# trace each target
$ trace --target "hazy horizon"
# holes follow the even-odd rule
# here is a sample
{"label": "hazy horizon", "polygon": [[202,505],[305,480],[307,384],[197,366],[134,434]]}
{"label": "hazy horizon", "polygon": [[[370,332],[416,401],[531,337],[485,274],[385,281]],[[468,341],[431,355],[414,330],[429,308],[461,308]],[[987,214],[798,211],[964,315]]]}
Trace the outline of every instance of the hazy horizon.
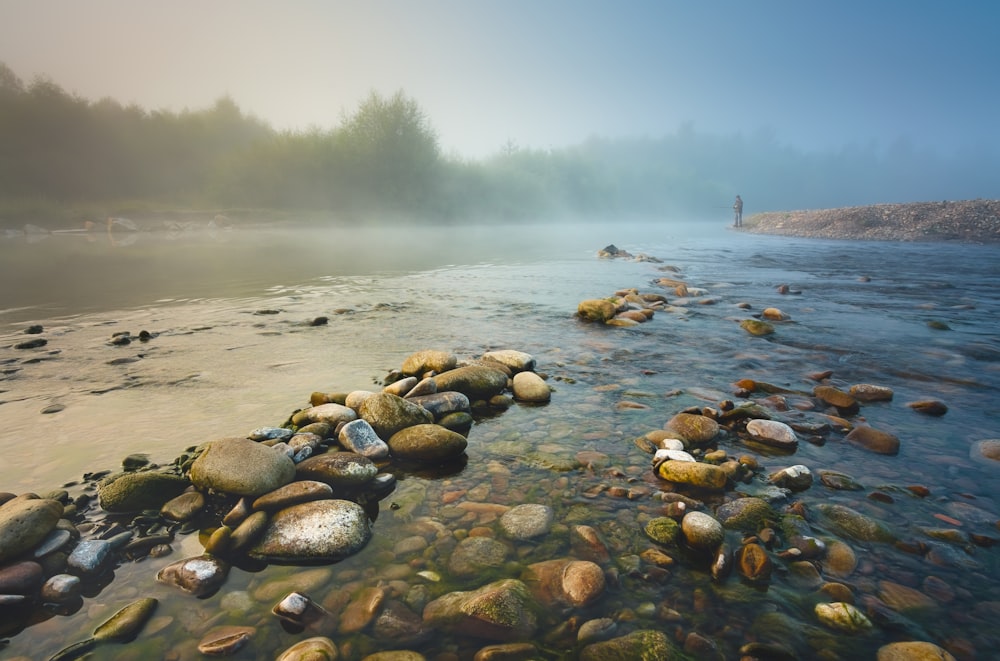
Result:
{"label": "hazy horizon", "polygon": [[150,110],[206,109],[223,96],[278,130],[332,129],[372,91],[404,90],[424,108],[446,155],[481,159],[509,144],[544,149],[575,145],[589,138],[659,137],[691,124],[698,132],[772,136],[777,142],[807,151],[873,145],[885,149],[899,141],[944,153],[1000,148],[994,115],[1000,99],[995,63],[1000,60],[1000,45],[991,34],[1000,6],[986,3],[946,5],[928,2],[817,5],[787,2],[640,2],[614,6],[599,2],[463,2],[456,0],[345,2],[179,2],[158,4],[105,0],[84,3],[8,0],[0,4],[0,59],[27,83],[39,75],[90,101],[107,97]]}

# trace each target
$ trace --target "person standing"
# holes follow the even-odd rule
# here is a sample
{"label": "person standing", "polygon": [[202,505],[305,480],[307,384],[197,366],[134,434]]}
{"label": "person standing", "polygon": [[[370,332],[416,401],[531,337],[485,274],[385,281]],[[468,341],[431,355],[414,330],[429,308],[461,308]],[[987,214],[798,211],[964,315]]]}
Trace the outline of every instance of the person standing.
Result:
{"label": "person standing", "polygon": [[743,202],[740,196],[741,195],[737,195],[733,206],[734,212],[734,227],[742,227],[742,222]]}

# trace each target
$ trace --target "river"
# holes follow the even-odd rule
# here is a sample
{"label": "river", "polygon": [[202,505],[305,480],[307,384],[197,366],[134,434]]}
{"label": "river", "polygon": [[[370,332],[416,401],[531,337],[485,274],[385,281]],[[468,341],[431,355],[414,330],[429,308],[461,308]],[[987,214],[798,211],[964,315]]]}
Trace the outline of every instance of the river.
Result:
{"label": "river", "polygon": [[[188,446],[284,422],[313,393],[373,389],[417,349],[441,349],[470,360],[493,348],[531,353],[555,390],[548,406],[521,406],[478,420],[469,435],[468,461],[459,473],[402,475],[394,497],[408,507],[405,518],[383,510],[368,549],[329,568],[311,587],[318,601],[341,586],[415,584],[389,550],[421,516],[461,532],[494,523],[462,518],[450,501],[485,481],[494,487],[480,498],[508,506],[526,500],[553,505],[558,523],[548,542],[513,549],[521,564],[566,554],[565,526],[586,522],[613,540],[607,592],[597,604],[559,620],[613,618],[620,632],[657,628],[681,639],[695,632],[728,660],[748,641],[777,639],[801,658],[872,659],[878,647],[894,640],[922,639],[986,659],[1000,642],[993,626],[997,615],[1000,465],[969,456],[975,442],[999,437],[1000,344],[995,325],[1000,309],[1000,248],[965,244],[857,242],[747,235],[712,224],[679,221],[663,223],[552,224],[460,227],[262,228],[166,233],[29,235],[0,238],[0,490],[16,493],[85,488],[84,474],[117,469],[126,455],[141,453],[167,464]],[[894,457],[864,451],[830,431],[789,456],[759,451],[729,437],[718,446],[734,456],[754,453],[762,467],[753,483],[734,490],[763,494],[768,472],[794,464],[850,475],[861,488],[852,492],[819,484],[774,505],[839,503],[893,526],[901,541],[895,545],[851,540],[859,565],[843,582],[875,624],[867,634],[846,634],[823,626],[812,613],[819,585],[806,585],[781,561],[768,589],[749,588],[735,575],[720,583],[698,562],[679,556],[667,576],[626,569],[650,543],[641,527],[664,508],[650,458],[633,442],[687,407],[714,406],[734,396],[737,379],[780,385],[792,407],[805,407],[817,373],[829,370],[833,386],[872,383],[893,389],[893,400],[864,406],[857,420],[896,434],[902,445]],[[203,601],[177,594],[152,580],[158,566],[200,550],[197,535],[188,535],[168,558],[123,564],[73,612],[48,613],[10,629],[4,655],[43,659],[82,637],[134,595],[155,594],[161,601],[154,629],[129,646],[137,650],[172,650],[164,658],[195,659],[204,621],[254,625],[259,633],[235,658],[271,658],[305,635],[279,626],[260,594],[262,584],[296,580],[290,568],[233,573],[220,593]],[[672,306],[638,327],[616,328],[580,322],[574,315],[578,302],[626,288],[666,295]],[[452,634],[410,644],[429,658],[469,658],[483,644]],[[770,306],[790,316],[768,337],[751,336],[738,323]],[[333,637],[352,658],[394,645],[369,634]],[[576,658],[578,648],[539,632],[540,658]],[[661,260],[597,259],[597,250],[608,244]],[[653,281],[664,276],[682,278],[696,294],[683,299]],[[931,398],[948,404],[944,416],[925,416],[906,404]],[[901,606],[886,583],[919,593]],[[444,571],[427,552],[412,566]],[[92,658],[113,658],[125,648],[101,648]],[[634,498],[608,496],[616,485],[634,490]],[[476,582],[453,580],[447,589],[472,589]],[[45,339],[41,348],[13,348],[30,339]],[[134,339],[125,345],[111,341],[125,331]],[[833,533],[818,525],[814,534],[829,541]],[[578,457],[601,458],[586,466]]]}

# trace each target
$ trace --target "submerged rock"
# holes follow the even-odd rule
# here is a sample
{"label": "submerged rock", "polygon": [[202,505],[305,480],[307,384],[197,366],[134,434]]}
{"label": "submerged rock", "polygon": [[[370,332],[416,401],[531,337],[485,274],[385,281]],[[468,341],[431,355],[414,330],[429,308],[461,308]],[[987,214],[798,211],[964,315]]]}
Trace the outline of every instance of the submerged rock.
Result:
{"label": "submerged rock", "polygon": [[251,557],[265,561],[281,563],[309,563],[334,561],[353,554],[366,545],[371,536],[370,522],[363,508],[357,504],[346,500],[333,499],[313,501],[292,506],[282,510],[273,515],[262,537],[248,552]]}
{"label": "submerged rock", "polygon": [[428,603],[423,612],[423,624],[429,628],[436,628],[478,638],[502,641],[531,639],[537,630],[539,606],[524,583],[515,579],[504,579],[486,585],[474,591],[448,593]]}

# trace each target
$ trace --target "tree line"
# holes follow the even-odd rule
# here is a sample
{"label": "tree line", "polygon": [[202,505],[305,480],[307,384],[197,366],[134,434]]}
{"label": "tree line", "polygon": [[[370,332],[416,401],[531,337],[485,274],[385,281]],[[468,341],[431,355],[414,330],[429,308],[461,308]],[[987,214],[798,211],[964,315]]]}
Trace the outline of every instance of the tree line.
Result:
{"label": "tree line", "polygon": [[773,131],[726,135],[699,132],[689,123],[662,137],[622,139],[592,138],[575,146],[543,150],[507,143],[486,159],[472,160],[443,155],[435,130],[416,100],[401,91],[386,96],[374,91],[332,128],[281,132],[240,109],[230,97],[221,97],[209,108],[172,112],[122,104],[110,98],[87,101],[42,76],[26,84],[8,67],[0,62],[0,223],[26,222],[44,211],[73,209],[76,215],[110,215],[128,208],[268,209],[318,213],[335,218],[395,217],[452,222],[543,220],[558,217],[609,219],[623,216],[657,218],[720,216],[738,192],[747,200],[747,211],[811,208],[997,195],[997,154],[981,147],[942,157],[900,138],[885,148],[873,143],[824,152],[805,152],[781,143]]}

